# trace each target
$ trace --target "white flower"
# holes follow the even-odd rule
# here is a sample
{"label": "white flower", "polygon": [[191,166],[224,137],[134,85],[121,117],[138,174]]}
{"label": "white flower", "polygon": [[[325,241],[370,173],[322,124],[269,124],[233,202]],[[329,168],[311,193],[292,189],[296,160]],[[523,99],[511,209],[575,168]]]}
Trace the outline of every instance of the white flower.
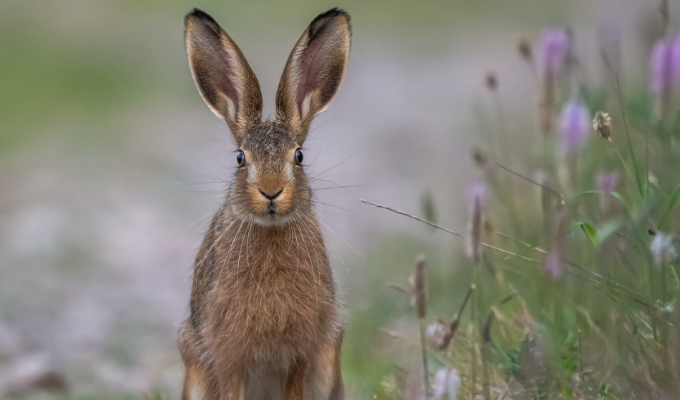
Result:
{"label": "white flower", "polygon": [[443,399],[444,395],[448,395],[449,400],[457,400],[457,393],[461,383],[461,379],[457,371],[452,368],[443,368],[436,372],[434,379],[434,399]]}
{"label": "white flower", "polygon": [[650,251],[654,261],[657,266],[664,264],[669,264],[678,260],[678,245],[679,240],[676,235],[659,232],[658,231],[650,246]]}
{"label": "white flower", "polygon": [[443,349],[448,346],[451,338],[450,331],[448,326],[440,322],[436,322],[429,325],[426,330],[426,336],[429,341],[435,348],[439,350]]}

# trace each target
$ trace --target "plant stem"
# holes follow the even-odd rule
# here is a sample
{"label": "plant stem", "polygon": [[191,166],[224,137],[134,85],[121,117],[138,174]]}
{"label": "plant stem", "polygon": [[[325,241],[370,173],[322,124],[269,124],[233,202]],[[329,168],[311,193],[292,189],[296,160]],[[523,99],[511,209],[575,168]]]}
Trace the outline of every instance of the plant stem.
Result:
{"label": "plant stem", "polygon": [[[471,352],[471,380],[470,395],[471,400],[474,400],[476,396],[476,343],[477,339],[475,319],[475,307],[476,303],[475,298],[477,296],[472,296],[471,303],[471,321],[470,330]],[[475,289],[475,285],[473,282],[473,290]],[[476,271],[475,274],[476,277]]]}
{"label": "plant stem", "polygon": [[661,277],[661,295],[662,307],[665,307],[668,299],[667,296],[667,287],[666,278],[668,266],[668,263],[664,262],[663,262],[660,269]]}
{"label": "plant stem", "polygon": [[429,378],[427,358],[426,338],[425,333],[424,320],[419,318],[420,336],[420,344],[422,357],[423,367],[423,377],[424,391],[424,395],[427,400],[430,385],[429,387]]}
{"label": "plant stem", "polygon": [[616,73],[617,95],[625,131],[630,154],[633,164],[634,176],[638,186],[638,190],[641,196],[644,200],[645,194],[644,188],[640,180],[638,173],[638,169],[637,162],[633,148],[628,127],[625,110],[624,107],[622,94],[618,72]]}

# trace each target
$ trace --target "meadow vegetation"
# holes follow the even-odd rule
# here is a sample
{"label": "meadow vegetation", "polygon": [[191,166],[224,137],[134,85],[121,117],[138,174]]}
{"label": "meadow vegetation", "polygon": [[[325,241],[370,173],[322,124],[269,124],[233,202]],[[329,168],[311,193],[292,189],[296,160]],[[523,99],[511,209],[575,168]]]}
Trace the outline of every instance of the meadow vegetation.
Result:
{"label": "meadow vegetation", "polygon": [[[620,55],[635,46],[613,33],[596,61],[580,52],[581,28],[599,18],[557,1],[541,9],[534,0],[473,2],[462,1],[408,2],[377,1],[309,2],[88,2],[73,0],[53,4],[9,1],[0,14],[0,70],[0,129],[1,181],[8,190],[2,199],[3,222],[0,226],[0,328],[10,328],[20,345],[8,352],[0,331],[0,384],[21,358],[34,351],[44,355],[70,385],[66,395],[27,394],[25,398],[92,399],[177,398],[182,369],[176,347],[176,325],[185,317],[191,264],[204,227],[192,228],[219,203],[231,170],[221,163],[233,153],[206,151],[208,134],[219,137],[218,146],[228,147],[226,128],[208,114],[191,82],[182,43],[181,16],[193,6],[205,7],[225,19],[254,66],[276,81],[289,45],[309,16],[337,4],[351,12],[355,29],[351,67],[333,116],[318,134],[341,125],[345,136],[318,154],[346,158],[359,143],[364,153],[332,172],[354,163],[381,172],[400,165],[401,171],[377,178],[387,182],[403,171],[420,168],[431,176],[445,167],[452,181],[466,169],[451,155],[447,165],[435,164],[435,150],[422,144],[467,146],[471,132],[452,131],[415,137],[409,129],[424,126],[434,115],[410,115],[416,100],[440,95],[428,87],[417,96],[394,77],[433,83],[425,73],[447,73],[434,81],[455,91],[471,77],[431,68],[454,53],[456,65],[511,37],[499,35],[521,26],[528,36],[517,43],[516,55],[535,84],[534,95],[510,94],[514,104],[504,103],[516,77],[505,73],[502,53],[494,56],[493,72],[476,74],[490,101],[473,116],[485,144],[469,151],[474,180],[458,200],[467,205],[468,229],[449,228],[447,216],[464,213],[459,205],[437,201],[448,181],[421,196],[412,181],[399,194],[421,200],[419,215],[398,214],[394,204],[337,203],[355,213],[388,215],[419,227],[366,237],[367,228],[345,240],[366,245],[357,252],[339,243],[348,265],[331,249],[347,309],[342,368],[349,399],[674,399],[680,397],[679,275],[680,235],[680,37],[677,16],[661,6],[652,51],[632,69],[649,71],[649,81],[641,85],[634,73],[624,73]],[[190,199],[179,205],[168,200],[178,181],[200,182],[213,179],[212,186],[182,186]],[[548,26],[537,36],[537,26],[550,19],[578,19],[575,30]],[[451,126],[467,117],[467,111],[451,109]],[[601,80],[591,76],[594,61],[604,65]],[[351,214],[342,214],[327,224],[335,229]],[[452,37],[454,25],[472,39]],[[520,104],[532,104],[530,113],[517,113]],[[376,71],[392,79],[379,83]],[[199,164],[212,157],[215,165]]]}
{"label": "meadow vegetation", "polygon": [[[524,116],[537,122],[527,157],[521,160],[505,151],[514,131],[487,131],[487,148],[472,150],[471,159],[478,174],[467,193],[469,223],[466,232],[455,232],[436,224],[436,207],[425,197],[421,216],[411,216],[388,207],[386,211],[417,220],[464,244],[465,250],[442,256],[447,250],[423,247],[425,253],[435,255],[433,276],[428,276],[425,258],[416,261],[411,279],[388,283],[395,290],[394,301],[414,305],[403,311],[419,329],[420,342],[401,330],[383,330],[399,346],[421,348],[423,362],[397,366],[383,382],[384,396],[405,399],[454,398],[515,399],[674,399],[680,395],[679,274],[678,270],[680,215],[677,204],[680,188],[680,34],[671,31],[666,5],[662,2],[657,41],[649,57],[649,85],[638,88],[621,78],[618,61],[609,57],[612,49],[601,49],[607,77],[597,85],[584,73],[583,60],[575,49],[573,31],[549,27],[537,40],[520,40],[517,54],[535,74],[538,91],[534,115]],[[494,94],[504,84],[491,72],[486,79],[487,89]],[[458,272],[444,277],[437,271],[446,266]],[[498,109],[486,114],[494,119]]]}

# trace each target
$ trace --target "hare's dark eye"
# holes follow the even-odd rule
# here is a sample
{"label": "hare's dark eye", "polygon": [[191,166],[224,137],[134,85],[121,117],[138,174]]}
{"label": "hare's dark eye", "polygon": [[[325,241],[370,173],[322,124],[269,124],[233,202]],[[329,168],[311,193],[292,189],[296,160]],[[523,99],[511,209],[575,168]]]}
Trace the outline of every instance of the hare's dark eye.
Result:
{"label": "hare's dark eye", "polygon": [[297,149],[295,153],[295,160],[296,164],[300,165],[302,163],[303,159],[303,154],[301,150],[299,149]]}
{"label": "hare's dark eye", "polygon": [[245,163],[245,156],[244,152],[239,150],[236,157],[237,163],[239,167],[244,165]]}

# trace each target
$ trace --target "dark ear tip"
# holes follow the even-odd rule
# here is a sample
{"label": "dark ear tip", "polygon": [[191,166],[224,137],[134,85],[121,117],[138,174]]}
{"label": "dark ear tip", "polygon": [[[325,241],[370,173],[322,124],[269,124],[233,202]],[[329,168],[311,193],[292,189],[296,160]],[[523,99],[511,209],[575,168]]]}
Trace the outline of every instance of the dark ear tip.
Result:
{"label": "dark ear tip", "polygon": [[323,19],[327,19],[334,18],[340,16],[344,17],[347,21],[348,25],[352,17],[344,10],[336,7],[325,12],[320,14],[312,21],[312,25],[319,21]]}
{"label": "dark ear tip", "polygon": [[192,19],[194,19],[194,18],[208,22],[212,24],[216,24],[216,21],[207,13],[200,9],[196,8],[195,8],[186,14],[184,19],[185,25]]}

